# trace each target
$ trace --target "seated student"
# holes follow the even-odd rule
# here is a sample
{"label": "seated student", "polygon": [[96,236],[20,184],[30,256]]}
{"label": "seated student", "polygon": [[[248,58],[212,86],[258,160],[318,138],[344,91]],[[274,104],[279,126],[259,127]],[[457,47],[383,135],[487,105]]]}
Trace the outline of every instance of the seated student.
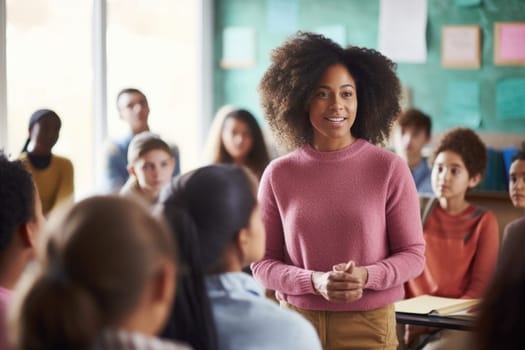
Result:
{"label": "seated student", "polygon": [[512,244],[504,245],[505,250],[500,256],[498,264],[498,270],[489,286],[479,309],[476,331],[476,341],[474,349],[481,350],[520,350],[525,349],[525,321],[523,315],[525,308],[525,255],[523,251],[525,244],[525,230],[512,236]]}
{"label": "seated student", "polygon": [[20,161],[9,161],[0,151],[0,287],[0,349],[9,349],[7,338],[7,310],[13,296],[13,290],[28,262],[33,259],[37,237],[44,221],[40,199],[30,174]]}
{"label": "seated student", "polygon": [[206,147],[209,159],[207,161],[212,164],[227,163],[233,163],[243,165],[249,168],[259,179],[270,160],[269,154],[264,139],[262,131],[256,119],[249,111],[242,109],[236,109],[229,106],[225,106],[218,111],[216,115],[209,133],[208,140]]}
{"label": "seated student", "polygon": [[[265,237],[256,197],[257,180],[249,170],[238,165],[220,164],[203,167],[175,179],[167,190],[163,212],[181,244],[181,255],[189,270],[177,295],[177,301],[171,315],[172,324],[183,324],[198,325],[204,329],[177,335],[198,349],[321,349],[320,342],[312,325],[298,314],[281,308],[264,296],[264,291],[251,276],[240,271],[251,263],[262,258],[264,253]],[[193,311],[207,307],[211,303],[215,324],[206,317],[210,310]],[[203,340],[214,340],[214,328],[216,328],[217,341],[202,345]],[[202,293],[205,272],[205,280],[208,296]]]}
{"label": "seated student", "polygon": [[171,152],[170,146],[156,135],[146,131],[135,136],[132,140],[128,149],[128,171],[130,175],[128,180],[121,190],[119,194],[138,198],[151,205],[155,204],[158,198],[161,188],[169,182],[172,177],[175,167],[175,160]]}
{"label": "seated student", "polygon": [[40,264],[28,272],[27,278],[17,289],[19,300],[15,300],[12,328],[16,344],[21,350],[42,349],[108,350],[113,349],[189,349],[185,346],[162,341],[154,336],[164,324],[174,296],[176,267],[174,242],[166,225],[151,216],[145,208],[130,199],[108,196],[85,199],[58,216],[53,217],[47,228],[46,239],[39,256]]}
{"label": "seated student", "polygon": [[[127,180],[129,176],[127,169],[127,157],[129,144],[134,136],[142,132],[150,130],[148,120],[150,111],[148,101],[144,93],[136,88],[125,88],[120,91],[117,96],[117,106],[120,118],[128,124],[129,130],[127,134],[122,138],[117,140],[111,140],[107,145],[104,156],[104,191],[110,193],[118,193]],[[172,143],[170,146],[175,162],[175,167],[174,175],[179,175],[181,163],[178,146]]]}
{"label": "seated student", "polygon": [[[437,197],[435,203],[423,224],[424,237],[426,242],[425,269],[421,275],[406,283],[406,297],[412,297],[424,294],[454,298],[481,298],[491,278],[497,259],[499,240],[498,224],[495,215],[490,211],[467,202],[465,196],[467,190],[474,187],[478,184],[485,169],[487,160],[485,146],[479,138],[471,129],[457,128],[446,133],[433,152],[432,184],[434,192]],[[451,331],[436,332],[436,330],[418,326],[407,326],[405,333],[405,341],[409,344],[419,335],[424,335],[421,339],[428,344],[428,349],[443,343],[451,349],[461,349],[469,332]]]}
{"label": "seated student", "polygon": [[431,170],[428,163],[428,159],[422,155],[422,148],[429,142],[431,134],[431,118],[417,109],[408,109],[401,114],[398,118],[396,127],[394,129],[394,144],[396,153],[402,157],[407,162],[415,182],[418,193],[425,194],[432,194],[431,177]]}
{"label": "seated student", "polygon": [[44,214],[47,215],[55,208],[64,203],[72,202],[74,193],[74,181],[73,166],[70,160],[52,153],[52,149],[58,140],[61,126],[61,121],[58,115],[53,111],[46,109],[41,109],[34,112],[30,118],[29,127],[29,136],[22,151],[20,158],[31,173],[40,195]]}
{"label": "seated student", "polygon": [[[525,142],[523,142],[520,149],[518,151],[513,157],[509,172],[509,194],[514,207],[525,209]],[[514,220],[505,227],[503,238],[503,244],[501,254],[504,255],[509,246],[514,245],[515,236],[520,235],[525,235],[525,215],[524,217]]]}

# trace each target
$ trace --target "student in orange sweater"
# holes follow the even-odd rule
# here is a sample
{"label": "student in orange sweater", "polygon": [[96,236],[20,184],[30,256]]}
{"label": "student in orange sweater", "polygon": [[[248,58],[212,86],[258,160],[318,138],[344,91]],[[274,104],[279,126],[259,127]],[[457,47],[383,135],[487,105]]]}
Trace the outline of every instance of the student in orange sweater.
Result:
{"label": "student in orange sweater", "polygon": [[[473,130],[463,128],[456,128],[445,134],[433,153],[432,186],[437,199],[436,204],[427,217],[423,226],[424,236],[426,243],[426,261],[423,273],[406,284],[406,298],[427,294],[455,298],[481,298],[491,278],[496,263],[499,246],[499,236],[498,225],[495,215],[490,211],[472,204],[464,198],[467,190],[476,186],[480,181],[487,162],[485,146]],[[405,343],[410,344],[421,334],[420,340],[428,344],[424,349],[438,349],[437,344],[447,343],[446,348],[460,349],[468,339],[468,332],[440,331],[418,326],[407,326],[405,332]]]}

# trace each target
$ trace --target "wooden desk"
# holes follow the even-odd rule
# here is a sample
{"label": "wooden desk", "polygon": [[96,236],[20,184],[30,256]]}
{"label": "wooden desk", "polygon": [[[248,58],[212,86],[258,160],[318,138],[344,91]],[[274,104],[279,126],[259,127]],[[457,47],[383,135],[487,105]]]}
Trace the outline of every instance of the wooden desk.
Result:
{"label": "wooden desk", "polygon": [[440,316],[434,315],[424,315],[408,313],[396,312],[396,319],[397,323],[402,324],[409,324],[440,328],[447,329],[453,329],[457,330],[470,331],[474,329],[475,321],[474,319],[466,319],[447,317]]}

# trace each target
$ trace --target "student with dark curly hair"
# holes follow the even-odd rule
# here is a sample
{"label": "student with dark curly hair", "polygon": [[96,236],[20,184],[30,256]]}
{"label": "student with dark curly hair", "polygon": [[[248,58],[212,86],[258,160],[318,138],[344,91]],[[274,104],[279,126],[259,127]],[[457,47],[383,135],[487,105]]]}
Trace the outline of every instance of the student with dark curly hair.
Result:
{"label": "student with dark curly hair", "polygon": [[[469,203],[465,197],[467,190],[476,186],[480,181],[487,164],[486,148],[476,133],[466,128],[456,128],[445,134],[433,152],[432,185],[436,198],[434,206],[429,206],[428,214],[423,224],[424,236],[426,242],[425,269],[421,275],[406,284],[407,298],[425,294],[453,298],[481,298],[492,276],[496,263],[499,246],[499,232],[497,220],[493,212]],[[449,349],[469,349],[467,332],[447,330],[439,331],[419,326],[406,326],[405,342],[409,344],[420,341],[427,344],[428,348],[432,349],[439,345]],[[423,348],[421,343],[416,346]]]}
{"label": "student with dark curly hair", "polygon": [[247,167],[256,174],[259,180],[270,159],[261,128],[252,113],[247,110],[225,106],[217,112],[209,133],[207,148],[207,161],[212,164],[233,163],[243,165]]}
{"label": "student with dark curly hair", "polygon": [[421,232],[417,192],[408,167],[402,159],[386,149],[376,146],[384,141],[399,110],[400,85],[392,62],[377,51],[351,46],[345,49],[325,37],[311,33],[300,33],[273,51],[271,64],[260,84],[261,100],[269,123],[280,140],[296,150],[270,163],[264,172],[259,189],[262,216],[267,234],[265,256],[252,266],[253,274],[267,288],[275,290],[282,306],[298,311],[315,325],[324,349],[347,348],[372,348],[395,349],[397,344],[393,302],[403,298],[403,283],[419,274],[423,267],[424,244]]}

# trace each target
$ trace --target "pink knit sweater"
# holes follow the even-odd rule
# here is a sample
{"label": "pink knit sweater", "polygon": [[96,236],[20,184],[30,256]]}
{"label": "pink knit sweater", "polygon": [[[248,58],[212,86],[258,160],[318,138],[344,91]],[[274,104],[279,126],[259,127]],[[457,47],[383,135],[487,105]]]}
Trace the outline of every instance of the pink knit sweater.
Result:
{"label": "pink knit sweater", "polygon": [[[369,310],[384,306],[404,297],[403,283],[421,273],[424,263],[424,246],[416,188],[406,163],[394,153],[359,139],[351,145],[343,149],[331,152],[320,152],[307,145],[272,162],[263,174],[259,191],[260,206],[267,237],[265,255],[262,260],[251,265],[255,278],[266,287],[277,291],[278,298],[298,307],[311,310],[356,311]],[[367,267],[369,275],[362,298],[352,303],[333,303],[316,294],[312,286],[311,275],[313,271],[325,272],[331,270],[333,265],[351,260],[355,261],[358,266]]]}

